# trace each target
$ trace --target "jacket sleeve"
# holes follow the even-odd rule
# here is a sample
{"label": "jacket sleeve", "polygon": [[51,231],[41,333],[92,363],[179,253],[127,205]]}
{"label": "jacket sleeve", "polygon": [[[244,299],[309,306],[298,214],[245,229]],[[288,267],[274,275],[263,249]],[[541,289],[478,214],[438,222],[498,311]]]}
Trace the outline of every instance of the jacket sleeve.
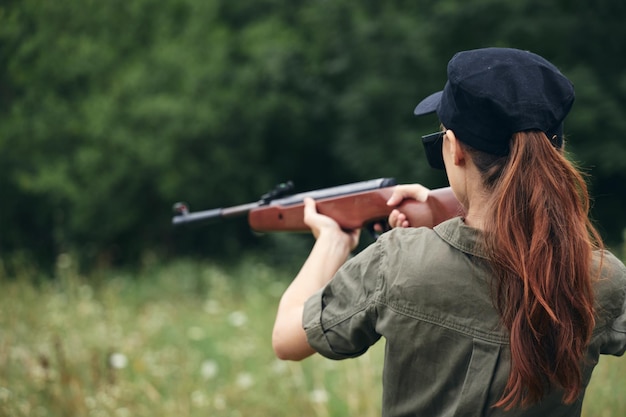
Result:
{"label": "jacket sleeve", "polygon": [[619,309],[616,317],[609,326],[606,338],[601,353],[619,356],[623,355],[626,350],[626,267],[620,261],[613,257],[616,262],[612,265],[616,265],[616,274],[614,275],[617,285],[614,290],[613,294],[616,298]]}
{"label": "jacket sleeve", "polygon": [[623,355],[626,350],[626,300],[623,305],[621,314],[614,322],[609,331],[609,336],[603,353],[619,356]]}
{"label": "jacket sleeve", "polygon": [[319,353],[326,357],[333,359],[341,359],[355,357],[362,354],[382,336],[376,332],[376,297],[379,284],[381,254],[378,245],[375,243],[344,264],[327,286],[316,293],[305,304],[303,319],[303,325],[309,344]]}

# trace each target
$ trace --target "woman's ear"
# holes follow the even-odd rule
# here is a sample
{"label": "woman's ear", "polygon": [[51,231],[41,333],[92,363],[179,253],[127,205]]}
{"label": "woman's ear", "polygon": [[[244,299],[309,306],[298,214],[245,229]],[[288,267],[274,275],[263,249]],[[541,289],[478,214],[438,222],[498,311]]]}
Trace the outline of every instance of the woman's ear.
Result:
{"label": "woman's ear", "polygon": [[465,151],[459,140],[455,137],[454,131],[447,129],[445,135],[444,146],[448,146],[448,151],[452,158],[451,157],[452,162],[456,165],[464,165],[466,156]]}

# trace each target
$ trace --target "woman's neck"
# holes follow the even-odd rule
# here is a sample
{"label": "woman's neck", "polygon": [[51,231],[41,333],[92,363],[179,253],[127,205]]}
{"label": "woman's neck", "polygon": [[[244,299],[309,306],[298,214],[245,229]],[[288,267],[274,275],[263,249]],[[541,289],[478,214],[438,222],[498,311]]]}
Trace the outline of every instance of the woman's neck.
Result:
{"label": "woman's neck", "polygon": [[464,219],[465,224],[474,228],[483,230],[487,221],[489,221],[488,216],[490,200],[489,192],[483,187],[481,178],[477,171],[470,170],[466,175],[464,183],[464,189],[460,192],[461,196],[461,200],[466,212]]}

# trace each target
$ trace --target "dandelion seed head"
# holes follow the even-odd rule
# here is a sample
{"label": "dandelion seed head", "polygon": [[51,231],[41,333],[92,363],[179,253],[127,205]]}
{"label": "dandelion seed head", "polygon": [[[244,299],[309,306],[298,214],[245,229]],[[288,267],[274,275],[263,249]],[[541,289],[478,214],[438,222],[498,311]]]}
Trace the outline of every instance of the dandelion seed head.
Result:
{"label": "dandelion seed head", "polygon": [[219,371],[219,367],[216,361],[212,360],[206,360],[202,362],[200,370],[201,376],[206,380],[212,379],[216,377]]}
{"label": "dandelion seed head", "polygon": [[108,360],[110,367],[114,368],[115,369],[121,369],[125,368],[128,364],[128,360],[126,356],[124,354],[120,353],[113,353],[109,356]]}
{"label": "dandelion seed head", "polygon": [[247,318],[246,314],[240,311],[235,311],[230,314],[228,318],[230,324],[235,327],[240,327],[244,326],[247,322]]}
{"label": "dandelion seed head", "polygon": [[254,381],[253,376],[249,373],[241,373],[237,375],[236,384],[239,387],[243,389],[248,389],[254,385]]}
{"label": "dandelion seed head", "polygon": [[326,390],[322,389],[315,389],[309,393],[309,397],[311,402],[315,404],[320,404],[327,403],[328,401],[328,393]]}

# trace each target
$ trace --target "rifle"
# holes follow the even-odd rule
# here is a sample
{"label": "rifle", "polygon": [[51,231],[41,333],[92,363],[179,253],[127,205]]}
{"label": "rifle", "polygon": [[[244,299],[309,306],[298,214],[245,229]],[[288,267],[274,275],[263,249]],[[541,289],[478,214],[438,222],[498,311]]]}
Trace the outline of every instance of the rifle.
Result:
{"label": "rifle", "polygon": [[[242,216],[247,214],[250,228],[258,232],[272,232],[276,231],[305,232],[310,230],[304,222],[304,197],[310,197],[315,200],[318,212],[333,218],[343,229],[348,230],[372,226],[377,223],[385,222],[394,207],[389,207],[386,203],[393,191],[396,181],[392,178],[382,178],[290,195],[294,187],[291,181],[277,185],[274,189],[264,195],[256,202],[225,208],[218,208],[191,213],[185,203],[179,202],[174,205],[175,214],[171,221],[174,226],[208,220]],[[420,202],[413,200],[405,200],[398,208],[406,214],[412,226],[425,226],[431,228],[443,221],[461,214],[463,209],[449,187],[432,189],[426,202]]]}

